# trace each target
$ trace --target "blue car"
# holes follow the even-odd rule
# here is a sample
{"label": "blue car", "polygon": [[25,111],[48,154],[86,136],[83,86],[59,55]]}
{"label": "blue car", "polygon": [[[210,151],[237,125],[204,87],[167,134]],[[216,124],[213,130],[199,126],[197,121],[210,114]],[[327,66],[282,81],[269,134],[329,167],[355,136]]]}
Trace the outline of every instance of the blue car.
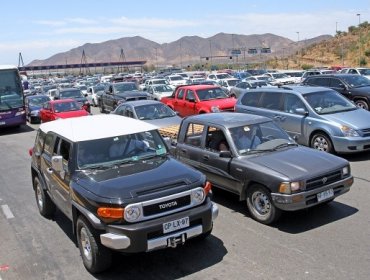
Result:
{"label": "blue car", "polygon": [[241,95],[238,99],[234,111],[265,116],[271,118],[285,130],[292,137],[300,144],[314,148],[318,150],[333,153],[350,153],[370,150],[370,112],[357,107],[350,101],[334,90],[322,87],[298,86],[286,86],[278,88],[270,88],[252,89]]}
{"label": "blue car", "polygon": [[33,96],[28,96],[25,98],[26,116],[27,121],[31,124],[34,123],[40,123],[41,121],[39,112],[42,107],[44,103],[45,103],[51,100],[48,96],[40,95],[31,95]]}

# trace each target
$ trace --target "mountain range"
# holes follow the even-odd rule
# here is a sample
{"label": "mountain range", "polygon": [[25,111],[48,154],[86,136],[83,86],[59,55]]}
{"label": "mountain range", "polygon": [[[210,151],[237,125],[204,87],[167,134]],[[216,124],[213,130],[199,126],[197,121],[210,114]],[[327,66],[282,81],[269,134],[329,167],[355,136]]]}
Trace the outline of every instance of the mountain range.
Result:
{"label": "mountain range", "polygon": [[[332,38],[330,35],[323,35],[297,42],[280,36],[268,33],[264,34],[243,35],[237,34],[219,33],[206,39],[198,36],[185,36],[173,42],[160,44],[139,36],[128,37],[97,43],[88,43],[65,52],[59,53],[43,60],[34,60],[27,66],[32,66],[79,63],[84,62],[90,63],[145,60],[149,64],[158,66],[171,65],[182,65],[198,63],[207,58],[215,63],[228,60],[232,50],[241,50],[238,59],[252,62],[258,60],[261,55],[256,55],[248,54],[248,49],[253,49],[270,48],[271,52],[263,55],[269,58],[285,56],[293,54],[299,49]],[[84,52],[87,60],[83,60],[82,52]]]}

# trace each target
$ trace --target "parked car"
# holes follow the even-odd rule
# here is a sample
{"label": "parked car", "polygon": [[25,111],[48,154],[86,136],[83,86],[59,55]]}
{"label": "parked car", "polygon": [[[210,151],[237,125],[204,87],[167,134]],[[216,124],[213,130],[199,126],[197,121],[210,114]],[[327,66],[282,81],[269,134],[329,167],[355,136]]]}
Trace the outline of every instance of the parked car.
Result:
{"label": "parked car", "polygon": [[230,94],[230,91],[232,87],[233,87],[240,82],[241,82],[241,80],[234,78],[228,78],[226,79],[220,80],[218,83],[224,90],[227,94]]}
{"label": "parked car", "polygon": [[195,114],[200,114],[213,112],[228,111],[234,111],[234,107],[236,100],[235,98],[229,96],[222,90],[220,86],[202,85],[189,85],[185,86],[181,86],[177,87],[172,96],[168,97],[162,97],[161,102],[165,104],[175,111],[178,112],[181,117],[183,117]]}
{"label": "parked car", "polygon": [[229,191],[238,195],[240,200],[245,200],[252,218],[264,224],[270,224],[278,219],[282,211],[294,211],[333,201],[336,197],[349,191],[353,181],[348,161],[336,156],[300,146],[284,131],[269,118],[254,115],[237,113],[216,113],[214,114],[195,115],[185,118],[181,124],[176,145],[172,150],[175,157],[203,172],[211,182],[213,186]]}
{"label": "parked car", "polygon": [[307,146],[326,152],[351,153],[370,150],[370,112],[357,107],[344,97],[335,91],[328,88],[320,87],[296,86],[285,86],[280,88],[251,89],[239,97],[235,107],[235,111],[239,112],[259,115],[268,117],[275,120],[281,127],[287,131],[290,136],[295,138],[298,143]]}
{"label": "parked car", "polygon": [[160,128],[172,126],[179,125],[182,119],[169,107],[158,101],[152,100],[141,100],[137,101],[131,101],[121,104],[111,113],[115,114],[137,119],[153,124]]}
{"label": "parked car", "polygon": [[177,86],[181,85],[185,85],[187,84],[187,80],[182,77],[182,76],[175,74],[174,75],[170,75],[166,76],[166,81],[167,79],[168,84],[174,88]]}
{"label": "parked car", "polygon": [[163,98],[161,97],[166,97],[171,96],[174,90],[173,89],[173,88],[166,84],[162,84],[156,85],[158,84],[152,84],[154,85],[149,85],[147,88],[147,93],[150,95],[152,99],[156,100],[160,100]]}
{"label": "parked car", "polygon": [[249,90],[250,89],[260,87],[266,87],[271,86],[266,81],[258,80],[250,80],[246,81],[243,81],[237,84],[233,87],[231,87],[229,95],[230,96],[237,98],[243,93]]}
{"label": "parked car", "polygon": [[272,79],[268,82],[272,85],[283,85],[292,84],[296,82],[296,79],[289,76],[283,73],[279,73],[275,72],[277,73],[266,73],[262,75],[268,77],[269,77]]}
{"label": "parked car", "polygon": [[96,107],[99,105],[99,101],[100,97],[103,93],[105,89],[106,84],[98,84],[94,86],[90,86],[87,91],[87,95],[86,97],[90,104],[92,104],[92,106]]}
{"label": "parked car", "polygon": [[212,73],[207,76],[207,80],[213,80],[217,82],[218,82],[224,79],[233,78],[233,76],[231,76],[231,75],[227,73],[222,73],[223,72],[219,73]]}
{"label": "parked car", "polygon": [[99,107],[100,107],[100,112],[105,113],[109,112],[114,111],[117,106],[121,103],[128,101],[139,100],[144,100],[149,99],[149,95],[145,92],[139,91],[136,82],[122,82],[120,83],[112,83],[107,85],[104,93],[101,95]]}
{"label": "parked car", "polygon": [[370,78],[370,68],[359,67],[357,68],[345,68],[341,70],[341,73],[350,74],[362,75],[363,76],[367,78]]}
{"label": "parked car", "polygon": [[126,254],[150,251],[169,247],[174,248],[194,238],[203,239],[210,235],[213,227],[213,222],[218,213],[217,205],[211,202],[210,197],[211,186],[203,174],[171,157],[162,138],[154,126],[144,122],[120,116],[99,114],[94,116],[68,119],[43,124],[39,127],[34,146],[29,152],[32,157],[31,170],[32,184],[40,214],[48,218],[53,216],[57,207],[70,220],[84,266],[91,273],[97,273],[109,268],[112,260],[112,250]]}
{"label": "parked car", "polygon": [[40,114],[40,110],[42,109],[44,103],[50,101],[50,97],[43,95],[34,95],[30,96],[27,96],[25,99],[26,117],[27,121],[31,124],[33,123],[37,123],[41,122]]}
{"label": "parked car", "polygon": [[304,72],[301,77],[301,82],[305,80],[307,77],[315,75],[333,74],[337,73],[337,71],[328,69],[309,69]]}
{"label": "parked car", "polygon": [[53,100],[45,103],[40,111],[40,116],[41,122],[46,122],[55,120],[68,118],[85,116],[90,115],[85,109],[81,108],[79,103],[72,99],[62,99],[60,100]]}
{"label": "parked car", "polygon": [[360,75],[352,74],[336,74],[332,75],[327,75],[311,76],[305,79],[302,83],[303,85],[316,86],[321,86],[330,88],[340,93],[346,97],[354,102],[357,106],[366,110],[369,110],[370,106],[370,80],[367,78]]}
{"label": "parked car", "polygon": [[63,89],[58,89],[58,90],[54,98],[54,100],[71,99],[75,100],[81,108],[85,110],[90,113],[91,111],[90,104],[87,99],[78,88],[61,88]]}

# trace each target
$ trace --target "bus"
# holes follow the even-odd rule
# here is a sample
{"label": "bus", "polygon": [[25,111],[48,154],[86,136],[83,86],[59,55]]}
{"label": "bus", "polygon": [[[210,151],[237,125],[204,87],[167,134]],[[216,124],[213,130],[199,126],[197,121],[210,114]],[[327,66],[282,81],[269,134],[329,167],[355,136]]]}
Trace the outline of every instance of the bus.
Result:
{"label": "bus", "polygon": [[0,129],[4,127],[18,126],[26,124],[26,115],[25,108],[24,95],[22,85],[22,81],[20,75],[16,66],[0,65]]}

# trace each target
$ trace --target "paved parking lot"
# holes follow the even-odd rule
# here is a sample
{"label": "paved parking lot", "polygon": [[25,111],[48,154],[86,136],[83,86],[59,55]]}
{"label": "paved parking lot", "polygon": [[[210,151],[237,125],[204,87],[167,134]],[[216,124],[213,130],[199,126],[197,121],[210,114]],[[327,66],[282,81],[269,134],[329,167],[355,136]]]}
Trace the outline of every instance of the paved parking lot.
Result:
{"label": "paved parking lot", "polygon": [[370,196],[369,192],[370,172],[370,153],[345,156],[350,162],[355,181],[351,191],[330,204],[305,211],[294,213],[286,213],[278,223],[273,226],[266,226],[253,221],[249,216],[244,202],[239,202],[236,196],[219,190],[214,190],[214,201],[219,204],[220,214],[215,223],[213,234],[203,243],[190,242],[178,248],[128,256],[116,255],[112,268],[105,273],[94,276],[88,273],[83,266],[72,232],[71,223],[58,211],[53,220],[47,220],[39,215],[31,185],[29,148],[32,147],[38,125],[25,126],[20,130],[12,129],[0,131],[0,279],[178,279],[365,279],[369,279],[370,271]]}

